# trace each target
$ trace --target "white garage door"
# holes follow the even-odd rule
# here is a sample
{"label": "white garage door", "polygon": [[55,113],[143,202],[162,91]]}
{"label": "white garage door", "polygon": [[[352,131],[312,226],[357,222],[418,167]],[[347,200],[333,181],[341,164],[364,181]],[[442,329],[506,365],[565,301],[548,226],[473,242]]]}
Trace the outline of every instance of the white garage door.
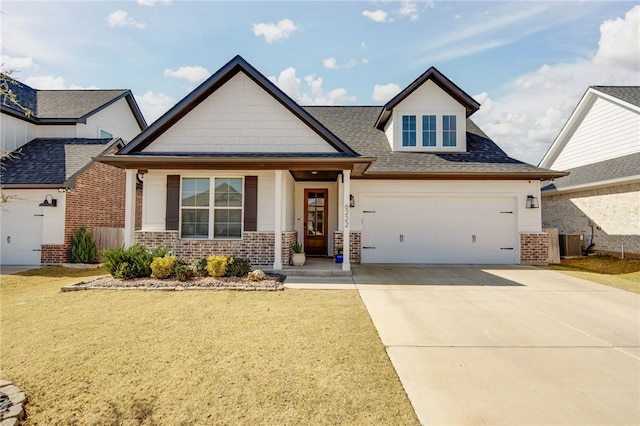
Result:
{"label": "white garage door", "polygon": [[43,218],[42,213],[43,207],[39,207],[37,202],[30,200],[11,199],[0,214],[1,239],[0,250],[0,264],[7,265],[39,265],[41,262],[41,251]]}
{"label": "white garage door", "polygon": [[517,263],[517,243],[515,197],[446,197],[417,195],[413,196],[377,195],[365,195],[361,197],[363,209],[362,263],[408,263],[513,264]]}

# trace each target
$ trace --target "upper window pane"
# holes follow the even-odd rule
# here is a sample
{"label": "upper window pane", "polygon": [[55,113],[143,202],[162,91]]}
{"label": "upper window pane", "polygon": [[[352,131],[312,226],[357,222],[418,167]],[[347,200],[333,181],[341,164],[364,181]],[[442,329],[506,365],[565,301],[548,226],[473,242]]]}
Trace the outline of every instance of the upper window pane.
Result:
{"label": "upper window pane", "polygon": [[416,146],[416,115],[407,115],[402,117],[402,146]]}
{"label": "upper window pane", "polygon": [[436,115],[427,115],[422,117],[422,146],[429,147],[436,147]]}
{"label": "upper window pane", "polygon": [[215,207],[242,207],[242,178],[215,178]]}
{"label": "upper window pane", "polygon": [[443,115],[443,146],[448,147],[456,147],[456,115]]}
{"label": "upper window pane", "polygon": [[197,207],[205,207],[209,206],[209,178],[184,178],[182,181],[182,206]]}

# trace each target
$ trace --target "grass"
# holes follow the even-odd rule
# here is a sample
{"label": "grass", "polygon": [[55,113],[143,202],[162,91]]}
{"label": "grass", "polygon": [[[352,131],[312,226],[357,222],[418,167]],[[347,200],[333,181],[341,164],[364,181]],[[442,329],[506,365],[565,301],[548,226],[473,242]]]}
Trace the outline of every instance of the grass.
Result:
{"label": "grass", "polygon": [[621,259],[609,256],[590,256],[586,257],[561,259],[561,265],[550,265],[546,268],[560,271],[567,274],[617,288],[637,293],[640,293],[640,260],[636,259]]}
{"label": "grass", "polygon": [[115,425],[358,424],[418,425],[415,415],[357,291],[327,291],[289,290],[274,292],[248,292],[198,290],[177,292],[153,291],[85,291],[61,293],[59,287],[104,271],[82,271],[59,268],[46,268],[13,276],[3,276],[0,284],[1,308],[0,377],[16,382],[28,395],[26,425],[46,424]]}

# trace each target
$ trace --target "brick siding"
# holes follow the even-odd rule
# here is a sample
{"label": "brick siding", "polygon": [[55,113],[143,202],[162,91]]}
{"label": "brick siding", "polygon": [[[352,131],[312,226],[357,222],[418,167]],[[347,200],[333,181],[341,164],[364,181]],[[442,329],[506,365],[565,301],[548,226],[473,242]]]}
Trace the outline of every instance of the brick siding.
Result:
{"label": "brick siding", "polygon": [[577,234],[583,236],[583,241],[588,245],[591,241],[592,229],[590,223],[593,223],[593,241],[595,245],[594,250],[599,253],[620,256],[624,242],[625,257],[640,257],[640,183],[634,183],[565,193],[560,193],[545,195],[542,200],[542,219],[543,227],[558,228],[559,234]]}
{"label": "brick siding", "polygon": [[[75,186],[72,191],[66,194],[66,202],[64,244],[60,245],[41,245],[41,263],[46,264],[53,264],[68,263],[70,259],[71,237],[83,224],[92,233],[95,226],[114,227],[124,227],[125,209],[125,188],[126,172],[118,168],[99,163],[93,163],[77,177]],[[140,228],[141,220],[141,212],[142,190],[138,187],[136,197],[137,208],[136,221],[136,228]]]}
{"label": "brick siding", "polygon": [[[349,260],[350,263],[354,263],[359,264],[361,261],[361,232],[351,232],[350,235]],[[333,250],[334,256],[337,254],[336,247],[339,246],[343,246],[343,231],[334,231],[334,246]]]}
{"label": "brick siding", "polygon": [[547,265],[549,257],[549,235],[546,233],[524,233],[520,234],[521,260],[520,258],[521,264],[538,265]]}
{"label": "brick siding", "polygon": [[[135,236],[136,242],[141,244],[150,249],[160,246],[168,246],[173,254],[184,258],[188,261],[192,261],[215,254],[249,259],[252,265],[272,266],[274,261],[275,234],[268,232],[243,232],[243,240],[188,240],[180,239],[178,231],[137,231]],[[282,259],[283,265],[290,265],[290,259],[291,245],[297,241],[297,231],[282,232]]]}

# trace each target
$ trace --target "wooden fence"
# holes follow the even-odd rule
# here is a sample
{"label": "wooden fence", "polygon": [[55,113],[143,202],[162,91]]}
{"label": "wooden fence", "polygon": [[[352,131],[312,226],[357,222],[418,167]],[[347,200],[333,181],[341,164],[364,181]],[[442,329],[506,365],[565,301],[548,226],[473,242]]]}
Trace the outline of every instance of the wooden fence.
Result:
{"label": "wooden fence", "polygon": [[124,245],[124,228],[102,227],[94,227],[93,234],[94,239],[96,243],[98,250],[108,249],[106,248],[112,249]]}
{"label": "wooden fence", "polygon": [[560,256],[559,237],[557,228],[543,228],[543,232],[548,233],[549,239],[548,251],[549,253],[549,258],[548,260],[549,264],[560,264]]}

